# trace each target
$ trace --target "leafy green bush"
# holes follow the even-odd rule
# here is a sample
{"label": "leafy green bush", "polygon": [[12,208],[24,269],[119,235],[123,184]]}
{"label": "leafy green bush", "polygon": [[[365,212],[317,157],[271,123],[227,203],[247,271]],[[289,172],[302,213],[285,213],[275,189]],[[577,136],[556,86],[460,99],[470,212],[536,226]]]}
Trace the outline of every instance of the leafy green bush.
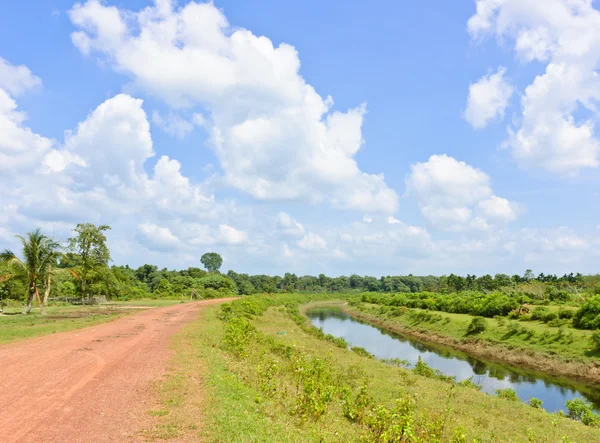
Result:
{"label": "leafy green bush", "polygon": [[549,312],[548,308],[539,306],[535,308],[531,314],[531,319],[534,320],[543,320],[543,319]]}
{"label": "leafy green bush", "polygon": [[475,334],[483,332],[487,329],[488,325],[487,321],[482,317],[474,317],[470,323],[467,328],[467,334]]}
{"label": "leafy green bush", "polygon": [[558,314],[555,312],[548,312],[543,315],[541,320],[546,323],[548,323],[550,322],[558,319]]}
{"label": "leafy green bush", "polygon": [[514,390],[510,388],[505,388],[507,389],[497,389],[495,392],[498,397],[513,401],[518,401],[518,398],[515,391]]}
{"label": "leafy green bush", "polygon": [[583,329],[600,329],[600,296],[596,295],[587,300],[575,314],[573,318],[573,325],[578,328]]}
{"label": "leafy green bush", "polygon": [[534,408],[538,409],[542,409],[543,401],[537,398],[533,397],[529,400],[528,404]]}
{"label": "leafy green bush", "polygon": [[572,319],[574,315],[574,311],[569,309],[561,308],[560,308],[558,312],[558,317],[561,319]]}
{"label": "leafy green bush", "polygon": [[568,417],[581,422],[586,425],[591,426],[600,426],[600,416],[594,413],[592,405],[588,403],[581,399],[575,399],[566,401],[566,406],[568,410]]}
{"label": "leafy green bush", "polygon": [[600,351],[600,331],[598,332],[594,332],[596,333],[592,334],[591,339],[594,345],[594,347],[595,349]]}

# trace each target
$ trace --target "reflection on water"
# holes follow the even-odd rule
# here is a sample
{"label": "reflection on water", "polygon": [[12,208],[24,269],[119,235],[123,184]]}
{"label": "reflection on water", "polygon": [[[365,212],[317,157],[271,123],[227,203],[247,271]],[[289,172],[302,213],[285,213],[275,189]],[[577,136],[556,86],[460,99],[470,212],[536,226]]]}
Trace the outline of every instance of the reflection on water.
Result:
{"label": "reflection on water", "polygon": [[564,379],[524,370],[520,368],[486,362],[454,350],[430,345],[398,334],[391,333],[358,321],[338,310],[327,308],[317,308],[307,313],[313,324],[327,333],[337,337],[342,337],[354,346],[361,346],[379,359],[389,359],[396,358],[408,361],[412,364],[416,363],[419,356],[433,368],[438,369],[446,375],[454,376],[459,382],[473,376],[473,381],[483,386],[483,391],[493,395],[497,389],[512,388],[523,401],[528,401],[532,396],[544,401],[543,407],[550,412],[557,411],[564,408],[566,400],[577,398],[585,399],[600,407],[600,388],[596,386],[589,386]]}

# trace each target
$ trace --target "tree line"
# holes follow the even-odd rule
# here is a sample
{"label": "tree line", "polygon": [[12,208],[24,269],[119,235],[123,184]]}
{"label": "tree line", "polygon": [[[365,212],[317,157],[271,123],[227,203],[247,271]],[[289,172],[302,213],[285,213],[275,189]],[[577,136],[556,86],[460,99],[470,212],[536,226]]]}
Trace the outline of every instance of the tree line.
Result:
{"label": "tree line", "polygon": [[226,274],[219,272],[224,259],[218,254],[210,251],[199,258],[203,268],[191,267],[181,270],[170,270],[147,263],[135,269],[127,265],[109,265],[111,258],[106,236],[109,226],[86,223],[75,226],[72,237],[65,242],[60,243],[42,233],[39,229],[24,236],[17,236],[21,244],[21,252],[6,250],[0,255],[0,299],[24,300],[27,313],[36,299],[43,309],[49,299],[58,298],[89,300],[99,296],[123,300],[139,298],[169,298],[188,297],[194,292],[204,298],[263,293],[282,293],[357,292],[413,294],[425,292],[443,294],[471,291],[486,293],[497,291],[512,294],[516,291],[532,298],[564,301],[579,293],[600,293],[600,276],[584,276],[579,273],[559,276],[543,273],[536,276],[528,269],[523,275],[487,274],[482,276],[470,275],[424,276],[406,275],[374,277],[357,275],[330,277],[323,274],[316,276],[286,273],[282,276],[251,275],[230,270]]}

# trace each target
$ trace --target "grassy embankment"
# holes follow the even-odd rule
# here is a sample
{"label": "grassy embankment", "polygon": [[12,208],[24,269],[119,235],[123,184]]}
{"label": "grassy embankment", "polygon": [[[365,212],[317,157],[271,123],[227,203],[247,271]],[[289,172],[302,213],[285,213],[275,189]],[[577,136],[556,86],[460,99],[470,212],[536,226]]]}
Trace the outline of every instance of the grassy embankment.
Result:
{"label": "grassy embankment", "polygon": [[156,424],[145,432],[146,438],[184,441],[236,442],[393,441],[494,442],[498,441],[525,442],[587,442],[598,440],[598,429],[521,403],[487,395],[472,388],[457,386],[445,381],[421,376],[402,368],[392,366],[341,347],[312,328],[303,325],[295,305],[300,299],[291,297],[287,308],[270,306],[261,316],[262,309],[253,309],[251,300],[238,301],[232,304],[249,303],[237,316],[228,312],[225,321],[220,307],[207,307],[201,313],[199,319],[182,329],[173,339],[174,355],[166,379],[157,386],[160,401],[150,412]]}
{"label": "grassy embankment", "polygon": [[448,346],[485,359],[521,366],[547,373],[600,383],[600,352],[594,348],[591,338],[593,331],[580,330],[569,327],[553,327],[539,321],[519,321],[502,318],[486,319],[487,329],[479,334],[467,335],[467,329],[474,316],[466,314],[460,314],[388,307],[360,303],[354,306],[343,305],[342,309],[356,318],[390,331],[404,334],[428,342]]}
{"label": "grassy embankment", "polygon": [[30,314],[25,315],[20,312],[24,309],[20,306],[4,308],[4,314],[0,316],[0,345],[18,340],[73,330],[108,322],[128,314],[139,311],[139,307],[153,307],[166,306],[179,303],[179,300],[137,300],[126,302],[117,302],[104,305],[92,306],[70,305],[51,305],[46,308],[47,315],[40,315],[39,308],[34,308]]}

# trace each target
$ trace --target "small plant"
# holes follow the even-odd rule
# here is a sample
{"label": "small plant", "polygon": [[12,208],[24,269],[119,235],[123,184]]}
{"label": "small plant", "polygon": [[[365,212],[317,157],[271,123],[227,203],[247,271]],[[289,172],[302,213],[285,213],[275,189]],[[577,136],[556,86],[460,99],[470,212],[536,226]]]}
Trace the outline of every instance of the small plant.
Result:
{"label": "small plant", "polygon": [[479,316],[474,318],[473,319],[470,323],[467,329],[467,334],[471,335],[472,334],[477,334],[485,331],[486,330],[488,325],[486,319],[482,317]]}
{"label": "small plant", "polygon": [[351,350],[352,351],[357,354],[368,358],[374,358],[374,355],[370,353],[365,349],[361,347],[355,346],[354,346],[350,348]]}
{"label": "small plant", "polygon": [[600,416],[594,413],[592,405],[588,403],[581,399],[575,399],[571,400],[567,400],[565,404],[568,410],[568,417],[581,422],[586,425],[591,426],[600,426]]}
{"label": "small plant", "polygon": [[532,407],[537,409],[541,409],[543,404],[543,401],[537,398],[533,397],[529,400],[528,404]]}
{"label": "small plant", "polygon": [[599,331],[592,333],[591,339],[595,349],[599,351],[600,351],[600,331]]}
{"label": "small plant", "polygon": [[469,378],[457,383],[456,386],[473,389],[480,391],[481,391],[482,387],[482,385],[477,384],[473,382],[473,377]]}
{"label": "small plant", "polygon": [[391,366],[395,366],[404,368],[408,368],[412,365],[411,364],[408,360],[404,360],[396,358],[391,358],[393,359],[383,359],[382,362],[386,364]]}
{"label": "small plant", "polygon": [[560,308],[558,312],[558,317],[561,319],[572,319],[574,315],[574,311],[572,310],[567,309],[563,308]]}
{"label": "small plant", "polygon": [[510,335],[512,335],[517,334],[521,332],[522,328],[520,324],[516,322],[509,322],[508,325],[508,330]]}
{"label": "small plant", "polygon": [[513,389],[509,388],[505,388],[507,389],[498,389],[495,391],[497,396],[511,401],[518,401],[518,398],[516,393]]}

